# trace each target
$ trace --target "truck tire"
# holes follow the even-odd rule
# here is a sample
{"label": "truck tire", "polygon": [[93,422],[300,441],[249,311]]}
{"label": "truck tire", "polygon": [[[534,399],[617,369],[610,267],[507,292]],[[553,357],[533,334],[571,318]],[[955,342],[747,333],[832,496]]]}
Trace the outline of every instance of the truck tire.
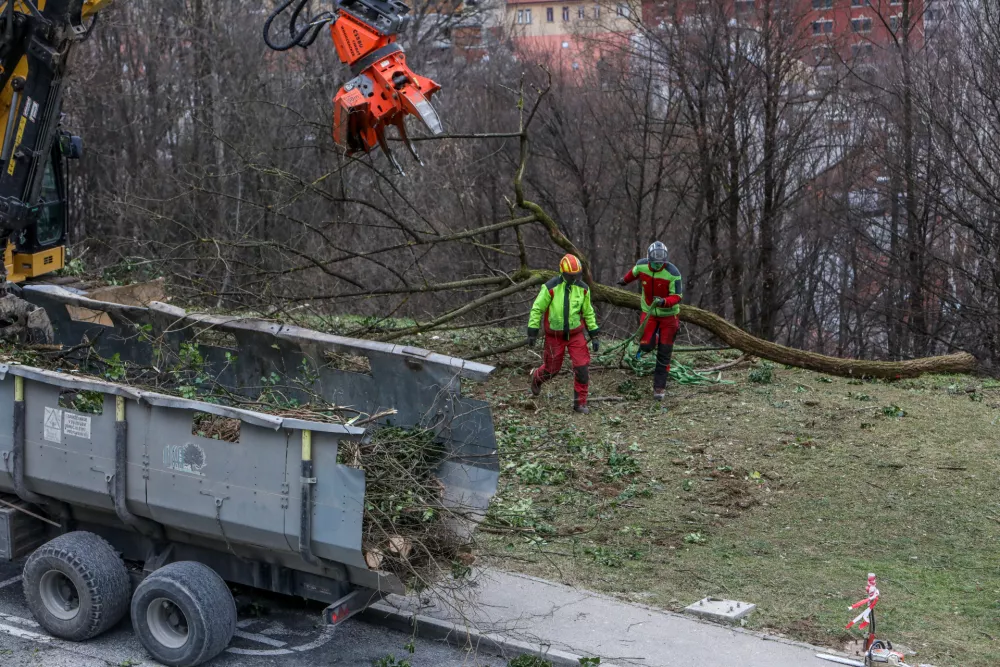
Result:
{"label": "truck tire", "polygon": [[154,572],[138,585],[131,603],[131,614],[134,630],[141,643],[156,661],[171,667],[193,667],[214,658],[228,646],[236,629],[237,613],[235,603],[228,586],[214,570],[200,563],[185,561],[169,564]]}
{"label": "truck tire", "polygon": [[28,607],[39,624],[52,635],[69,641],[84,641],[100,634],[117,624],[127,614],[131,584],[125,565],[118,554],[105,540],[95,534],[87,532],[70,532],[53,539],[35,550],[25,563],[23,574],[23,587]]}

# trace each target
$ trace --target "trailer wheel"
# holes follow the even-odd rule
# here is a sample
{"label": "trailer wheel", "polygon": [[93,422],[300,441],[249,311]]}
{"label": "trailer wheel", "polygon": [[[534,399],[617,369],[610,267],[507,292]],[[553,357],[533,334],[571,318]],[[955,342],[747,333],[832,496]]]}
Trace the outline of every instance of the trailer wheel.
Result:
{"label": "trailer wheel", "polygon": [[26,562],[23,573],[23,587],[28,607],[39,624],[53,636],[72,641],[83,641],[102,633],[117,624],[128,612],[130,580],[124,564],[116,551],[101,537],[89,532],[70,532],[56,538],[36,549]]}
{"label": "trailer wheel", "polygon": [[228,646],[236,629],[237,611],[231,592],[221,577],[210,568],[200,563],[185,561],[170,564],[154,572],[139,584],[132,599],[131,614],[134,629],[140,641],[155,660],[171,667],[193,667],[214,658]]}

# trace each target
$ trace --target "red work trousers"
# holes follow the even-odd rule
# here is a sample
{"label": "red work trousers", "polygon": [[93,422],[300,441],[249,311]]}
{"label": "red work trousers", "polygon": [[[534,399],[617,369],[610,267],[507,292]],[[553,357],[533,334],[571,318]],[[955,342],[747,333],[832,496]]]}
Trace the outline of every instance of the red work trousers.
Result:
{"label": "red work trousers", "polygon": [[677,315],[662,317],[650,316],[644,312],[641,321],[645,324],[640,341],[640,349],[644,352],[649,352],[656,348],[657,352],[654,374],[654,389],[665,389],[670,368],[674,339],[679,327],[679,319]]}
{"label": "red work trousers", "polygon": [[558,374],[562,366],[565,354],[568,349],[574,372],[574,406],[581,406],[586,405],[588,396],[590,355],[585,335],[582,330],[570,333],[569,339],[564,338],[562,332],[545,334],[543,364],[535,370],[533,380],[539,384],[546,382]]}

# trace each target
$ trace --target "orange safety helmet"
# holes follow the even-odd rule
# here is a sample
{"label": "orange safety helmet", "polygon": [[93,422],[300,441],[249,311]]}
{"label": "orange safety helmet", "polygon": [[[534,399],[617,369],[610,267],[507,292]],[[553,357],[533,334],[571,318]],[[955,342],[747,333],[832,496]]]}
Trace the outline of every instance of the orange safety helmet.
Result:
{"label": "orange safety helmet", "polygon": [[574,254],[567,254],[560,260],[560,272],[564,274],[575,275],[582,273],[582,266],[580,261]]}

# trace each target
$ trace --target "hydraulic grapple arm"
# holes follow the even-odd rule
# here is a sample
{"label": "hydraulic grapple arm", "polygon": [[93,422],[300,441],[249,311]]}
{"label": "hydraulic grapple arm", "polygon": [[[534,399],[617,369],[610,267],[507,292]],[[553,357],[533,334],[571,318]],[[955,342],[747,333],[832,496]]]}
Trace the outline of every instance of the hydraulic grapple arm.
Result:
{"label": "hydraulic grapple arm", "polygon": [[287,0],[276,8],[265,24],[264,34],[266,43],[275,50],[286,50],[294,46],[306,47],[313,43],[323,25],[328,23],[339,59],[350,67],[353,78],[340,89],[334,99],[333,138],[349,155],[368,152],[378,144],[396,169],[402,174],[402,169],[391,153],[384,132],[391,125],[396,127],[400,137],[416,160],[420,161],[407,135],[404,122],[407,115],[416,115],[433,134],[440,134],[444,129],[428,98],[441,87],[431,79],[417,75],[407,65],[404,53],[396,38],[410,25],[409,7],[398,0],[337,0],[336,11],[299,21],[307,0],[298,0],[289,24],[289,41],[275,44],[270,35],[275,18],[291,7],[293,0]]}

